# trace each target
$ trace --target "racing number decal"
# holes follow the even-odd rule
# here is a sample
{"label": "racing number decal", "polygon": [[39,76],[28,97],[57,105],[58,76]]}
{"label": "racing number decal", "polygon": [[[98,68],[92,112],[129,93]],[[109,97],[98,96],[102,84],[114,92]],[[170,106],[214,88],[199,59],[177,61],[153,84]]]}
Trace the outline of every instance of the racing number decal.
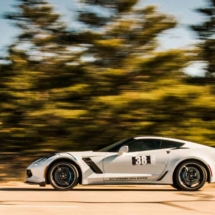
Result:
{"label": "racing number decal", "polygon": [[142,165],[151,164],[151,157],[149,156],[135,156],[137,157],[132,157],[132,164],[135,165]]}
{"label": "racing number decal", "polygon": [[155,164],[156,162],[155,156],[135,156],[137,157],[132,157],[132,165],[142,165]]}

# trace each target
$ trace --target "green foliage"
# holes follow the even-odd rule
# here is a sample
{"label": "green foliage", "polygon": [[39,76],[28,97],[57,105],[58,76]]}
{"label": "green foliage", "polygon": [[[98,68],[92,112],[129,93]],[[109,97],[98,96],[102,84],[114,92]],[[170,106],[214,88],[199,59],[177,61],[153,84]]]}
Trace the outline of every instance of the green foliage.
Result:
{"label": "green foliage", "polygon": [[0,134],[2,150],[26,153],[42,151],[69,150],[80,150],[97,149],[116,141],[130,136],[147,135],[159,135],[186,139],[212,145],[214,140],[214,134],[215,116],[214,112],[215,100],[213,96],[213,86],[206,84],[197,84],[184,74],[183,69],[191,62],[190,52],[185,50],[158,51],[158,44],[157,37],[163,32],[176,26],[176,20],[171,16],[158,12],[156,7],[150,6],[140,9],[133,7],[138,1],[111,1],[111,5],[106,1],[87,1],[92,6],[98,6],[111,9],[113,14],[109,18],[97,19],[101,15],[90,12],[80,12],[79,18],[86,26],[88,30],[69,31],[65,23],[61,23],[59,14],[53,11],[52,6],[45,1],[23,0],[18,2],[17,12],[5,16],[21,29],[21,33],[17,38],[16,42],[9,47],[7,60],[11,62],[7,65],[1,65],[0,94],[1,98],[0,111]]}
{"label": "green foliage", "polygon": [[215,2],[214,0],[210,0],[210,5],[206,8],[202,8],[197,11],[201,13],[205,16],[206,20],[205,22],[199,25],[192,26],[192,29],[197,33],[199,38],[202,41],[199,45],[201,52],[200,59],[206,62],[207,62],[207,73],[206,75],[210,77],[214,77],[215,73],[215,38],[214,40],[215,32]]}
{"label": "green foliage", "polygon": [[137,4],[139,0],[81,0],[81,2],[83,2],[87,4],[95,5],[99,5],[105,7],[113,8],[117,10],[117,12],[127,12],[133,9],[131,8]]}

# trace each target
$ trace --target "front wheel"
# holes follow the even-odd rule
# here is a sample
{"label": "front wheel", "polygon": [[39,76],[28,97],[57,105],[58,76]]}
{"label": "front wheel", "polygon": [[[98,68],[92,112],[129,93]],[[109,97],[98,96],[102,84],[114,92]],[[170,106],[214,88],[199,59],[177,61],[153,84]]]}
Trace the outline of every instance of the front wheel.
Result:
{"label": "front wheel", "polygon": [[180,190],[180,187],[176,184],[171,184],[172,187],[178,190]]}
{"label": "front wheel", "polygon": [[185,162],[178,166],[177,168],[174,176],[175,176],[176,187],[180,190],[189,191],[196,191],[203,187],[207,179],[207,172],[203,165],[200,162],[196,161],[185,161]]}
{"label": "front wheel", "polygon": [[78,184],[78,179],[79,177],[77,169],[75,166],[68,162],[58,162],[52,166],[48,174],[49,180],[52,186],[57,190],[66,191],[66,190],[70,190]]}

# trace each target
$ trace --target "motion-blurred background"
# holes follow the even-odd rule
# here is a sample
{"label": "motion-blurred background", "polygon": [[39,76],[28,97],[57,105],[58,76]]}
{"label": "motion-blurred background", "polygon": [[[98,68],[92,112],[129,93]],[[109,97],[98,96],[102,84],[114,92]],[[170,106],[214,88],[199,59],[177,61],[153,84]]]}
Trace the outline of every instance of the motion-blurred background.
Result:
{"label": "motion-blurred background", "polygon": [[[46,0],[16,0],[10,11],[2,13],[2,18],[5,22],[9,21],[17,30],[18,34],[4,51],[1,50],[0,75],[0,180],[10,180],[23,179],[27,165],[39,156],[46,155],[51,152],[62,151],[96,150],[121,139],[134,136],[151,135],[173,137],[197,142],[208,145],[215,145],[215,16],[215,0],[205,0],[205,7],[198,9],[197,3],[195,8],[204,21],[183,27],[192,32],[197,42],[180,48],[162,48],[162,38],[169,30],[180,26],[180,17],[175,17],[173,12],[169,15],[154,6],[145,6],[136,0],[70,0],[79,6],[68,11],[72,13],[65,18],[58,13],[58,6]],[[187,2],[192,0],[183,1],[185,9]],[[185,71],[190,70],[193,76]],[[3,27],[0,34],[5,33]],[[63,0],[58,4],[64,4]]]}

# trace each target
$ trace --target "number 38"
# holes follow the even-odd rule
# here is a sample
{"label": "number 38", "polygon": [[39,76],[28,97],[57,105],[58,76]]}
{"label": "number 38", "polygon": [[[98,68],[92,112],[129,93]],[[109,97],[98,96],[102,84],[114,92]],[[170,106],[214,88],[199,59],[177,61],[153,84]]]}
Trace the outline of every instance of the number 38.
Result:
{"label": "number 38", "polygon": [[146,156],[137,156],[136,159],[136,165],[146,165],[147,163],[147,161]]}
{"label": "number 38", "polygon": [[137,157],[132,157],[132,164],[135,165],[140,165],[155,164],[156,162],[156,160],[154,156],[135,156]]}

